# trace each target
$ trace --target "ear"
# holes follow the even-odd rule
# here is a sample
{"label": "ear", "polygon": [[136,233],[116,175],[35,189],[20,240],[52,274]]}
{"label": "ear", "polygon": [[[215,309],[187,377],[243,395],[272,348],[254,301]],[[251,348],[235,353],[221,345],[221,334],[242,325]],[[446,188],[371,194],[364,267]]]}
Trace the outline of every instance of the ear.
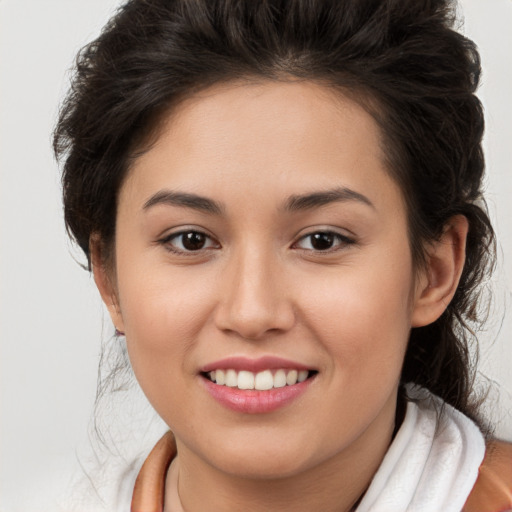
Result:
{"label": "ear", "polygon": [[106,261],[102,242],[99,235],[93,234],[91,237],[89,246],[90,250],[92,269],[94,280],[99,291],[103,301],[106,306],[116,330],[124,334],[124,326],[115,280],[114,269],[110,268]]}
{"label": "ear", "polygon": [[431,244],[427,252],[427,265],[420,277],[417,284],[415,302],[412,315],[412,327],[420,327],[430,324],[440,317],[452,299],[456,291],[465,262],[466,239],[468,231],[468,222],[466,217],[462,215],[456,215],[449,220],[440,239]]}

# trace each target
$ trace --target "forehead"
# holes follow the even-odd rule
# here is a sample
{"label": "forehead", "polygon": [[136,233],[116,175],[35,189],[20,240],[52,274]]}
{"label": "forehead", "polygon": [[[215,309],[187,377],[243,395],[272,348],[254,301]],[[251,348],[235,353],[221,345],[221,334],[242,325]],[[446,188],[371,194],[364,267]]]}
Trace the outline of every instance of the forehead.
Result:
{"label": "forehead", "polygon": [[132,166],[122,194],[136,190],[148,196],[159,188],[167,187],[205,194],[214,191],[227,196],[237,184],[241,193],[277,192],[282,188],[284,194],[302,193],[307,188],[315,190],[340,186],[358,187],[371,191],[376,198],[383,192],[382,183],[390,181],[382,149],[380,128],[370,114],[360,105],[339,92],[313,82],[301,81],[287,82],[264,81],[218,84],[184,100],[164,117],[154,144]]}

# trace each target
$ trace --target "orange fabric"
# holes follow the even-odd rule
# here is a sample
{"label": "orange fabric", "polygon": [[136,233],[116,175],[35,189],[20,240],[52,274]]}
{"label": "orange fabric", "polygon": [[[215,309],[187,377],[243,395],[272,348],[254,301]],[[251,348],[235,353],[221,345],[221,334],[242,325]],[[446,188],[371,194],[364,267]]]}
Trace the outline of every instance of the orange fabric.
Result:
{"label": "orange fabric", "polygon": [[169,431],[160,439],[148,456],[143,465],[137,477],[134,487],[131,506],[131,512],[163,512],[164,501],[165,481],[168,468],[172,460],[176,455],[176,446],[173,434]]}
{"label": "orange fabric", "polygon": [[[512,510],[512,444],[501,441],[492,441],[487,444],[486,456],[479,470],[479,476],[462,512],[504,512]],[[137,477],[134,488],[131,507],[131,512],[163,512],[166,474],[172,460],[176,455],[176,446],[173,434],[169,431],[158,442],[148,456]]]}
{"label": "orange fabric", "polygon": [[512,510],[512,443],[508,443],[501,441],[492,441],[487,444],[486,456],[479,470],[479,475],[472,491],[464,507],[463,512],[503,512]]}

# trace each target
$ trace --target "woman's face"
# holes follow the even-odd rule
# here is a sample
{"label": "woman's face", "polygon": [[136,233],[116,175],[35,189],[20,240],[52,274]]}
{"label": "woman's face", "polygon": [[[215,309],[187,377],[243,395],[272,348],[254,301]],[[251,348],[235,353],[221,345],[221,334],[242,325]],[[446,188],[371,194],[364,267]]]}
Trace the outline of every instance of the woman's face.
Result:
{"label": "woman's face", "polygon": [[[406,213],[400,190],[385,169],[379,130],[372,117],[354,102],[319,85],[305,82],[265,82],[217,85],[185,101],[171,113],[155,144],[135,161],[120,191],[116,232],[116,308],[112,308],[114,323],[125,332],[134,372],[150,402],[176,435],[180,452],[227,473],[260,477],[292,475],[367,446],[389,441],[394,422],[397,388],[417,297],[408,236]],[[256,385],[259,389],[238,389]]]}

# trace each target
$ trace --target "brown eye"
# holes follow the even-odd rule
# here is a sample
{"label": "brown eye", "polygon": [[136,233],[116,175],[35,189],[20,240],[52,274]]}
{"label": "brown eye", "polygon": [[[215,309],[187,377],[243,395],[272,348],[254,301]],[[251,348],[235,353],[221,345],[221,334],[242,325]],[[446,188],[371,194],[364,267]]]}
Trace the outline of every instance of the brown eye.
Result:
{"label": "brown eye", "polygon": [[203,233],[195,232],[189,232],[181,235],[182,239],[182,244],[185,249],[191,251],[195,251],[199,250],[203,248],[206,242],[206,237]]}
{"label": "brown eye", "polygon": [[206,234],[198,231],[189,231],[184,231],[170,235],[160,242],[167,247],[170,251],[178,253],[185,253],[196,252],[207,249],[216,248],[218,245]]}
{"label": "brown eye", "polygon": [[324,231],[317,232],[311,233],[303,237],[298,241],[297,246],[302,249],[313,251],[324,251],[335,250],[354,243],[354,240],[340,234],[334,232]]}
{"label": "brown eye", "polygon": [[316,234],[310,235],[311,239],[311,246],[316,250],[326,250],[332,248],[335,241],[335,236],[331,233],[314,233]]}

